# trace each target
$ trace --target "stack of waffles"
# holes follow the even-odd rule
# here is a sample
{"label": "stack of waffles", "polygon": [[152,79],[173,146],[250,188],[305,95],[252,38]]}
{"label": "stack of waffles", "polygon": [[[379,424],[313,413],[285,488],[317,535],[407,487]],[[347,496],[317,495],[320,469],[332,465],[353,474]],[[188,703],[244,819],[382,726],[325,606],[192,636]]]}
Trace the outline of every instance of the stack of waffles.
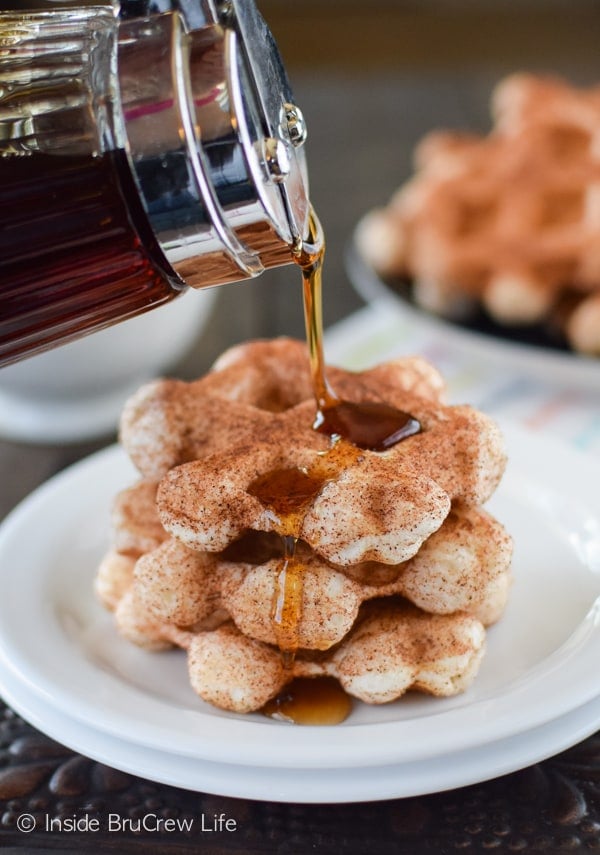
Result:
{"label": "stack of waffles", "polygon": [[327,377],[346,402],[383,402],[413,415],[421,430],[381,452],[357,447],[344,439],[314,430],[315,406],[305,345],[286,338],[245,343],[226,352],[207,375],[197,381],[157,380],[143,387],[127,404],[121,421],[121,440],[141,479],[116,497],[112,514],[112,543],[94,582],[99,598],[114,613],[117,629],[128,640],[152,651],[175,645],[186,650],[191,686],[205,701],[236,713],[258,711],[295,677],[334,677],[348,694],[372,704],[391,702],[411,688],[444,697],[463,691],[473,681],[485,652],[486,628],[502,615],[510,586],[511,539],[483,506],[497,487],[507,462],[499,428],[486,416],[470,407],[444,404],[444,383],[435,369],[420,358],[404,358],[358,373],[330,368]]}

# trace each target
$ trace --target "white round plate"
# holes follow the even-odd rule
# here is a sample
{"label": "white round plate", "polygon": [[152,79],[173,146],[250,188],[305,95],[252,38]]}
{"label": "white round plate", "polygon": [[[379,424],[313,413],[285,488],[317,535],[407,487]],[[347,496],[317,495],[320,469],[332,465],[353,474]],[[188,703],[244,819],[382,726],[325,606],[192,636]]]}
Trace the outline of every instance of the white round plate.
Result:
{"label": "white round plate", "polygon": [[165,372],[183,358],[199,340],[212,312],[218,288],[180,294],[176,300],[77,340],[2,368],[0,375],[0,437],[35,443],[58,443],[79,441],[115,433],[125,402],[142,384]]}
{"label": "white round plate", "polygon": [[174,754],[119,739],[89,726],[48,705],[44,699],[0,664],[0,692],[8,703],[34,726],[54,739],[88,757],[121,770],[160,783],[223,796],[279,802],[316,803],[340,803],[412,797],[474,784],[516,771],[565,750],[593,733],[600,725],[600,698],[595,699],[562,717],[520,735],[496,741],[482,747],[422,761],[378,767],[362,767],[352,775],[345,769],[326,769],[312,770],[256,767],[206,761]]}
{"label": "white round plate", "polygon": [[377,274],[361,256],[355,245],[351,244],[346,254],[345,264],[348,277],[358,294],[368,303],[375,301],[383,302],[389,310],[409,320],[415,330],[430,334],[450,345],[459,353],[474,360],[482,360],[503,369],[513,369],[548,382],[600,392],[600,359],[551,349],[538,345],[521,343],[472,330],[430,313],[409,301]]}
{"label": "white round plate", "polygon": [[600,464],[542,435],[530,435],[508,425],[505,430],[510,460],[508,470],[489,507],[513,535],[515,581],[506,615],[488,634],[488,651],[475,684],[465,694],[445,700],[415,694],[385,706],[356,705],[347,722],[335,728],[294,728],[259,715],[237,716],[201,703],[189,686],[184,654],[179,650],[153,654],[136,648],[117,636],[110,616],[95,601],[91,588],[95,570],[107,543],[108,510],[115,492],[135,480],[135,473],[121,450],[114,447],[87,459],[48,482],[17,508],[0,527],[0,662],[51,706],[97,730],[138,745],[213,762],[266,767],[326,769],[419,762],[451,752],[464,751],[525,732],[566,714],[599,695],[597,664],[600,653],[600,507],[597,489],[600,478]]}

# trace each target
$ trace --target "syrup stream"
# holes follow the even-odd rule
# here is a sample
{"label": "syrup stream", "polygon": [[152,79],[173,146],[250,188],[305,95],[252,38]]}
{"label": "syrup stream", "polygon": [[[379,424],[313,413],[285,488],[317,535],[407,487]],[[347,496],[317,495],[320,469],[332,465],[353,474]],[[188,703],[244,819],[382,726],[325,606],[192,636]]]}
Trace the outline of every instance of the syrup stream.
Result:
{"label": "syrup stream", "polygon": [[[308,239],[292,254],[302,273],[306,335],[309,352],[311,376],[317,411],[313,428],[330,436],[332,440],[330,450],[319,455],[311,468],[276,470],[260,477],[248,488],[272,513],[276,531],[284,540],[284,554],[280,563],[274,591],[271,614],[276,642],[280,649],[284,666],[291,675],[295,655],[299,645],[299,627],[302,615],[304,567],[295,554],[307,508],[326,482],[360,457],[360,448],[382,451],[420,431],[420,424],[414,417],[383,402],[350,402],[341,400],[329,384],[326,374],[323,343],[322,304],[322,274],[325,246],[323,231],[315,213],[311,208]],[[351,701],[338,684],[329,678],[291,680],[281,693],[262,709],[266,715],[302,724],[338,724],[351,712]]]}
{"label": "syrup stream", "polygon": [[325,249],[325,243],[323,231],[315,212],[311,209],[309,224],[309,239],[304,241],[295,255],[295,261],[301,269],[303,285],[304,311],[306,335],[309,353],[311,377],[318,413],[335,406],[340,400],[329,384],[326,375],[323,342],[322,303],[322,273]]}

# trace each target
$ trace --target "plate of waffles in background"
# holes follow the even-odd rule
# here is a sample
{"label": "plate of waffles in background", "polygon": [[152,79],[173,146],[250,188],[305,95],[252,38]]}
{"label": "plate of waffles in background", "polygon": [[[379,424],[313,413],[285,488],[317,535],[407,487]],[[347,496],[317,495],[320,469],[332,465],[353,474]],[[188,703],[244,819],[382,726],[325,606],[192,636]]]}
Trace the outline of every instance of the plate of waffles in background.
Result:
{"label": "plate of waffles in background", "polygon": [[417,324],[450,340],[460,352],[555,382],[598,390],[600,384],[600,88],[577,89],[558,79],[516,73],[500,83],[492,95],[493,130],[486,136],[435,130],[416,146],[414,176],[395,192],[387,206],[368,212],[357,225],[347,257],[347,271],[355,288],[366,301],[383,300]]}

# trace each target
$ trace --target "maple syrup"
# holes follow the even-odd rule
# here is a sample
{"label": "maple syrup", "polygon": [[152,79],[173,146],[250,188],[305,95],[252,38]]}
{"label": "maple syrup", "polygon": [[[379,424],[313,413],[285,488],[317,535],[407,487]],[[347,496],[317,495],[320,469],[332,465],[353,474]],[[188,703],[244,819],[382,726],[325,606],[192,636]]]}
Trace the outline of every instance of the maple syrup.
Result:
{"label": "maple syrup", "polygon": [[324,237],[315,212],[311,209],[309,220],[309,236],[293,254],[296,264],[300,267],[302,276],[305,324],[307,342],[309,354],[311,376],[318,412],[336,405],[340,400],[327,381],[323,348],[322,297],[322,273],[325,249]]}
{"label": "maple syrup", "polygon": [[283,554],[279,563],[271,610],[271,616],[276,642],[282,654],[285,666],[290,668],[299,645],[299,626],[302,614],[303,580],[304,566],[297,556],[297,545],[306,511],[327,481],[337,477],[346,468],[360,458],[360,451],[356,446],[344,440],[334,440],[329,450],[316,455],[311,467],[279,469],[268,472],[253,481],[246,490],[257,499],[272,513],[271,520],[275,530],[282,540]]}
{"label": "maple syrup", "polygon": [[53,342],[71,339],[85,332],[104,327],[118,318],[130,317],[147,308],[168,302],[182,290],[166,273],[164,258],[137,195],[125,152],[116,150],[97,157],[35,153],[28,156],[0,157],[0,274],[2,301],[0,320],[0,364],[12,361],[24,354],[44,349]]}
{"label": "maple syrup", "polygon": [[299,644],[299,625],[302,614],[303,582],[304,565],[296,559],[296,551],[297,539],[286,539],[289,547],[280,563],[275,585],[271,610],[271,617],[277,645],[281,653],[284,667],[289,670],[292,666]]}
{"label": "maple syrup", "polygon": [[[325,484],[361,458],[361,450],[383,451],[420,431],[420,422],[410,414],[382,402],[351,402],[341,399],[330,385],[326,375],[323,347],[322,308],[322,272],[325,244],[316,215],[311,211],[309,239],[292,253],[302,273],[305,320],[312,383],[316,404],[314,429],[332,437],[328,451],[317,454],[310,467],[271,470],[257,479],[247,488],[270,512],[274,528],[284,541],[284,553],[279,562],[271,612],[275,638],[282,655],[284,666],[291,670],[299,642],[299,628],[302,612],[304,566],[297,556],[297,545],[306,511]],[[330,678],[293,679],[277,697],[262,709],[267,716],[300,724],[336,724],[345,719],[351,710],[351,700],[337,682]]]}
{"label": "maple syrup", "polygon": [[248,488],[248,493],[256,497],[272,514],[272,521],[276,532],[282,537],[284,550],[279,565],[271,610],[271,618],[277,644],[284,658],[284,664],[291,667],[298,645],[298,629],[302,612],[303,566],[296,558],[296,548],[305,512],[310,503],[323,486],[324,479],[299,468],[273,470],[256,479]]}
{"label": "maple syrup", "polygon": [[292,681],[273,699],[263,707],[263,713],[272,718],[302,725],[337,725],[348,717],[352,708],[352,700],[333,677],[317,677],[315,678],[297,678]]}
{"label": "maple syrup", "polygon": [[248,488],[248,493],[254,496],[266,507],[272,512],[276,531],[283,536],[298,537],[303,517],[303,512],[320,490],[323,484],[323,480],[300,468],[271,470],[257,479]]}
{"label": "maple syrup", "polygon": [[384,403],[376,402],[357,403],[342,401],[333,406],[326,408],[318,413],[314,425],[315,429],[330,436],[343,438],[360,448],[376,451],[384,451],[402,440],[420,432],[421,428],[419,421],[409,414]]}
{"label": "maple syrup", "polygon": [[322,302],[322,272],[325,249],[325,243],[317,217],[312,210],[309,222],[310,229],[308,238],[295,253],[295,260],[302,272],[306,334],[309,353],[311,375],[317,407],[317,413],[314,425],[315,429],[334,438],[343,438],[362,448],[377,451],[382,451],[419,432],[422,426],[412,415],[382,402],[351,402],[340,399],[327,380],[323,347]]}

